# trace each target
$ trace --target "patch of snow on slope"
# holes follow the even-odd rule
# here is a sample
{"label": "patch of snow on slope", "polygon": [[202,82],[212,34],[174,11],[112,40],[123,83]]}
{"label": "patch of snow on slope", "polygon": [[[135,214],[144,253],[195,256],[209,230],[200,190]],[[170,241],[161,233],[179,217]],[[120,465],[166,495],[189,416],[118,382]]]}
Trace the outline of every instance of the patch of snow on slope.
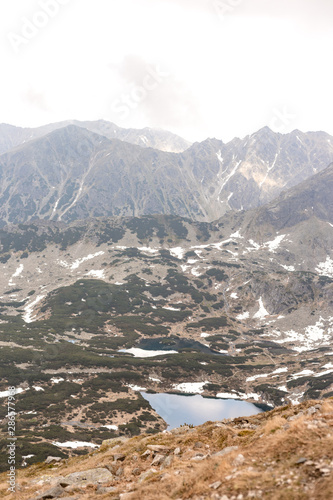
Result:
{"label": "patch of snow on slope", "polygon": [[185,393],[201,393],[205,390],[203,388],[207,383],[208,385],[209,381],[203,381],[205,382],[193,383],[183,383],[176,385],[173,386],[174,388],[175,389]]}
{"label": "patch of snow on slope", "polygon": [[216,154],[217,157],[220,163],[224,163],[222,162],[224,161],[221,154],[221,150],[219,150]]}
{"label": "patch of snow on slope", "polygon": [[162,308],[168,310],[175,311],[179,311],[182,309],[176,308],[175,308],[167,306],[163,306]]}
{"label": "patch of snow on slope", "polygon": [[223,189],[228,182],[235,174],[239,166],[242,162],[242,160],[235,165],[235,166],[230,173],[230,174],[227,175],[225,180],[224,180],[220,189],[219,194],[220,195]]}
{"label": "patch of snow on slope", "polygon": [[126,386],[130,388],[134,391],[144,391],[148,390],[146,388],[131,384],[129,384]]}
{"label": "patch of snow on slope", "polygon": [[316,270],[319,274],[323,276],[327,276],[333,278],[333,260],[328,256],[327,255],[326,261],[319,264]]}
{"label": "patch of snow on slope", "polygon": [[220,393],[216,394],[216,398],[227,399],[241,399],[241,398],[238,394],[234,393],[229,393],[225,392],[227,393]]}
{"label": "patch of snow on slope", "polygon": [[56,442],[51,443],[57,447],[70,448],[74,449],[84,447],[99,448],[99,445],[94,444],[92,443],[80,441],[69,441],[61,443],[62,442]]}
{"label": "patch of snow on slope", "polygon": [[[6,398],[11,395],[12,395],[12,392],[10,391],[2,391],[4,392],[0,392],[0,398]],[[15,395],[16,394],[19,394],[25,391],[24,390],[23,388],[18,388],[14,390]]]}
{"label": "patch of snow on slope", "polygon": [[19,276],[22,272],[24,268],[24,266],[25,265],[21,264],[20,265],[16,270],[10,279],[9,283],[7,284],[10,286],[15,286],[15,283],[13,283],[13,278],[15,278]]}
{"label": "patch of snow on slope", "polygon": [[293,380],[306,376],[310,376],[314,374],[314,372],[312,370],[306,369],[294,374],[293,373],[292,378]]}
{"label": "patch of snow on slope", "polygon": [[49,380],[55,384],[57,384],[65,380],[61,377],[53,377]]}
{"label": "patch of snow on slope", "polygon": [[267,316],[269,315],[269,314],[265,308],[263,304],[263,301],[261,296],[258,302],[259,302],[259,309],[257,313],[252,317],[254,318],[263,319]]}
{"label": "patch of snow on slope", "polygon": [[239,321],[243,320],[248,319],[250,315],[249,312],[246,312],[242,313],[236,316],[236,319],[241,320]]}
{"label": "patch of snow on slope", "polygon": [[202,273],[198,271],[199,267],[194,267],[196,268],[192,268],[191,272],[194,276],[198,277],[201,276]]}
{"label": "patch of snow on slope", "polygon": [[287,343],[292,343],[293,345],[292,349],[299,352],[307,351],[323,345],[328,345],[331,341],[333,331],[333,327],[331,324],[331,317],[326,322],[330,324],[325,326],[325,321],[322,317],[314,325],[310,325],[304,329],[304,333],[299,333],[293,330],[282,332],[275,330],[270,334],[265,336],[274,337],[275,342],[280,344]]}
{"label": "patch of snow on slope", "polygon": [[254,381],[257,379],[262,378],[266,378],[273,375],[287,372],[288,370],[288,368],[286,366],[285,368],[281,368],[277,369],[269,374],[260,374],[249,377],[246,380],[246,382]]}
{"label": "patch of snow on slope", "polygon": [[105,270],[92,270],[85,274],[85,276],[90,276],[101,279],[105,278],[104,271]]}
{"label": "patch of snow on slope", "polygon": [[233,299],[238,299],[238,297],[237,293],[233,293],[229,296]]}
{"label": "patch of snow on slope", "polygon": [[163,355],[176,354],[179,352],[177,351],[170,350],[160,351],[146,350],[138,348],[131,348],[129,349],[122,349],[117,352],[123,352],[133,354],[135,358],[136,357],[145,358],[158,356]]}
{"label": "patch of snow on slope", "polygon": [[90,254],[87,256],[80,259],[77,259],[70,267],[71,270],[77,269],[83,262],[87,261],[99,256],[104,255],[105,251],[101,251],[94,254]]}
{"label": "patch of snow on slope", "polygon": [[160,250],[157,248],[143,247],[139,247],[138,250],[146,253],[150,253],[154,254],[158,252]]}
{"label": "patch of snow on slope", "polygon": [[26,323],[30,323],[34,321],[33,312],[33,310],[36,304],[42,300],[45,296],[46,295],[39,295],[34,301],[24,307],[24,310],[25,312],[22,317],[23,319]]}
{"label": "patch of snow on slope", "polygon": [[179,258],[177,259],[182,259],[185,253],[185,249],[184,249],[181,247],[175,247],[171,249],[170,250],[170,254],[173,256]]}
{"label": "patch of snow on slope", "polygon": [[281,266],[281,267],[290,272],[294,272],[295,271],[295,267],[293,266],[289,266],[280,264]]}
{"label": "patch of snow on slope", "polygon": [[268,248],[270,252],[275,252],[275,251],[279,246],[281,242],[282,242],[286,235],[279,235],[273,240],[265,243],[264,246]]}
{"label": "patch of snow on slope", "polygon": [[241,236],[239,229],[238,231],[230,235],[232,236],[229,237],[234,238],[242,238],[242,239],[245,237]]}

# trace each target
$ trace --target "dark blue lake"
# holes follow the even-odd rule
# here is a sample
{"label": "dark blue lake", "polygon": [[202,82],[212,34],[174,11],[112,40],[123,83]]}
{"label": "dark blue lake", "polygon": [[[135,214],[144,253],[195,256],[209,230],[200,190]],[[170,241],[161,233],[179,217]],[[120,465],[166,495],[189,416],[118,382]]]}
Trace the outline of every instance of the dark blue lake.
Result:
{"label": "dark blue lake", "polygon": [[200,395],[183,395],[162,393],[156,394],[149,394],[145,392],[141,392],[142,396],[149,402],[154,410],[167,422],[169,430],[178,427],[184,423],[196,425],[202,424],[209,420],[213,421],[244,416],[250,416],[260,413],[264,410],[253,404],[244,401],[228,399],[208,398],[204,398]]}

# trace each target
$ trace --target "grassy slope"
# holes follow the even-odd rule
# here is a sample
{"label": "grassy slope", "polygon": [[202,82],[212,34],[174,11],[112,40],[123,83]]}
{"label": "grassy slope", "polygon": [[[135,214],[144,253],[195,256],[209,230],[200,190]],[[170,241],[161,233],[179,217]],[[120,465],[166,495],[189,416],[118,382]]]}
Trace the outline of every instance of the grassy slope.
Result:
{"label": "grassy slope", "polygon": [[[43,492],[57,481],[57,477],[97,467],[106,467],[115,475],[108,485],[115,488],[113,492],[106,493],[98,492],[96,485],[88,485],[84,488],[73,489],[66,494],[84,500],[93,498],[162,500],[167,499],[228,499],[265,498],[273,500],[307,499],[324,500],[333,498],[333,398],[323,401],[308,401],[296,406],[279,407],[267,413],[218,422],[210,422],[195,428],[184,427],[173,431],[150,436],[141,435],[124,441],[115,440],[104,443],[100,450],[85,456],[68,459],[55,466],[37,464],[19,472],[18,480],[21,490],[16,497],[25,500]],[[159,444],[169,447],[170,464],[166,466],[150,466],[154,456],[142,456],[149,444]],[[1,474],[0,496],[9,500],[15,497],[7,494],[6,475]],[[214,456],[214,453],[231,446],[239,447],[224,456]],[[126,457],[122,463],[113,461],[113,453],[123,453]],[[182,450],[178,456],[173,453],[178,446]],[[116,472],[122,466],[123,474],[116,477]],[[150,470],[147,478],[141,475]],[[210,486],[218,481],[216,489]],[[202,458],[193,460],[196,455]]]}

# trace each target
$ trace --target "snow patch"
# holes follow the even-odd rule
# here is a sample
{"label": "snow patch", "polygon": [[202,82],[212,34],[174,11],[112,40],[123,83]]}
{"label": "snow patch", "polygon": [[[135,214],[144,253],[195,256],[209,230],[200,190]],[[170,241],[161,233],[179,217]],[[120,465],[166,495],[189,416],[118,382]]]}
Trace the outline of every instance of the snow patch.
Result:
{"label": "snow patch", "polygon": [[182,259],[185,253],[185,249],[184,249],[181,247],[175,247],[171,249],[170,250],[170,254],[173,256],[179,258],[177,259]]}
{"label": "snow patch", "polygon": [[87,256],[76,260],[70,267],[71,270],[75,270],[76,269],[84,262],[92,259],[99,256],[104,255],[105,252],[104,251],[100,251],[94,254],[90,254]]}
{"label": "snow patch", "polygon": [[263,304],[263,301],[261,296],[258,302],[259,302],[259,311],[252,317],[254,318],[263,319],[267,316],[269,315],[269,314],[265,308]]}
{"label": "snow patch", "polygon": [[105,278],[104,271],[105,270],[92,270],[85,274],[85,276],[91,276],[96,278],[103,279]]}
{"label": "snow patch", "polygon": [[333,278],[333,261],[328,255],[325,262],[323,262],[319,263],[319,264],[316,269],[317,273],[323,276],[327,276]]}
{"label": "snow patch", "polygon": [[249,312],[245,312],[243,313],[242,313],[236,316],[236,319],[240,320],[244,320],[249,318],[250,315]]}
{"label": "snow patch", "polygon": [[13,392],[14,392],[15,395],[24,392],[24,389],[22,388],[18,388],[14,390],[15,391],[6,391],[0,392],[0,398],[5,398],[11,395],[13,395]]}
{"label": "snow patch", "polygon": [[68,441],[63,443],[54,441],[52,444],[58,447],[69,448],[75,449],[77,448],[88,447],[95,448],[99,448],[99,445],[94,444],[92,443],[80,441]]}
{"label": "snow patch", "polygon": [[104,425],[100,427],[105,428],[107,428],[109,430],[113,430],[117,431],[118,430],[118,426],[116,425]]}
{"label": "snow patch", "polygon": [[131,384],[128,384],[127,387],[128,387],[134,391],[144,391],[148,390],[146,388]]}
{"label": "snow patch", "polygon": [[61,377],[55,378],[57,377],[53,377],[49,380],[55,384],[57,384],[65,380]]}
{"label": "snow patch", "polygon": [[25,312],[22,317],[23,319],[26,323],[30,323],[34,321],[33,310],[36,304],[40,302],[45,296],[46,295],[38,295],[36,299],[29,304],[25,306],[24,310]]}
{"label": "snow patch", "polygon": [[275,252],[280,245],[280,244],[286,236],[287,235],[279,235],[273,240],[265,243],[264,246],[268,248],[270,252]]}
{"label": "snow patch", "polygon": [[152,357],[169,354],[176,354],[179,352],[177,351],[170,350],[166,351],[160,351],[146,350],[138,348],[132,348],[128,349],[122,349],[117,352],[122,352],[129,353],[134,355],[134,357],[138,357],[145,358]]}
{"label": "snow patch", "polygon": [[293,266],[289,266],[280,264],[281,266],[281,267],[290,272],[294,272],[295,271],[295,267]]}
{"label": "snow patch", "polygon": [[173,386],[174,388],[175,389],[185,393],[201,393],[205,390],[203,388],[207,383],[208,385],[209,381],[203,381],[205,382],[191,383],[192,382],[178,384]]}

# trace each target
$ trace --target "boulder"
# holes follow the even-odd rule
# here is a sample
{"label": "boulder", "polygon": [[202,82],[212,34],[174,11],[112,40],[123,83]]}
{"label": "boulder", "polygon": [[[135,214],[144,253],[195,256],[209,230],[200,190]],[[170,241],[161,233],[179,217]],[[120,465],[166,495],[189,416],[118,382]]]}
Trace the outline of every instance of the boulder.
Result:
{"label": "boulder", "polygon": [[213,457],[221,457],[230,453],[237,450],[238,448],[238,446],[229,446],[218,452],[212,454]]}
{"label": "boulder", "polygon": [[54,487],[53,487],[31,500],[44,500],[58,498],[64,493],[64,489],[59,485]]}
{"label": "boulder", "polygon": [[64,486],[68,486],[74,484],[78,486],[89,484],[101,484],[109,482],[113,477],[110,471],[105,468],[94,468],[96,469],[91,469],[84,471],[77,472],[70,474],[66,476],[60,481],[60,485],[64,487]]}
{"label": "boulder", "polygon": [[165,458],[165,455],[159,454],[157,454],[153,460],[151,464],[151,466],[155,466],[160,465],[164,462]]}
{"label": "boulder", "polygon": [[150,450],[157,453],[168,453],[170,451],[170,447],[169,447],[162,445],[147,445],[148,450]]}

